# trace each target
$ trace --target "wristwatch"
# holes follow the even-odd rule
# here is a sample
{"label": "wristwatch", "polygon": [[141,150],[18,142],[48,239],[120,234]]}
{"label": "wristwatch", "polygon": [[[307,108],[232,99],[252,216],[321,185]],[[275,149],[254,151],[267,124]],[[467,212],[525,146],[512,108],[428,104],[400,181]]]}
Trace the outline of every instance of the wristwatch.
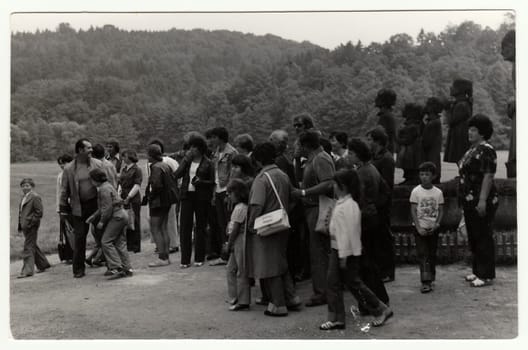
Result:
{"label": "wristwatch", "polygon": [[303,188],[301,191],[302,198],[303,197],[307,196],[306,195],[306,192]]}

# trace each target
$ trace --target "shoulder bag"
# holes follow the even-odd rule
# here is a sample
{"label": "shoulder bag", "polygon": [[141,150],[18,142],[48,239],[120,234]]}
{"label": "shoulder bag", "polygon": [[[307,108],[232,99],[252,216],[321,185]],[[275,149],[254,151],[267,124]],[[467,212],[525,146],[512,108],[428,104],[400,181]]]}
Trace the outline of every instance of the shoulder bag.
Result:
{"label": "shoulder bag", "polygon": [[273,182],[269,174],[266,172],[264,173],[269,181],[280,205],[280,209],[278,209],[260,216],[255,219],[254,228],[259,236],[266,236],[289,229],[290,227],[288,215],[285,209]]}

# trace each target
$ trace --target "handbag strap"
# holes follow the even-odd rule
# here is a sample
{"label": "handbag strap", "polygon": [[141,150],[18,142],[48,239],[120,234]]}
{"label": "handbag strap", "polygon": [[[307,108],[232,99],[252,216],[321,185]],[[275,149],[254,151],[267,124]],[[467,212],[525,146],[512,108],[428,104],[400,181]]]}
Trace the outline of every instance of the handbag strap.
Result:
{"label": "handbag strap", "polygon": [[280,205],[280,208],[284,210],[284,207],[281,200],[277,190],[275,186],[273,181],[272,180],[270,175],[266,172],[263,173],[267,176],[267,177],[277,198]]}

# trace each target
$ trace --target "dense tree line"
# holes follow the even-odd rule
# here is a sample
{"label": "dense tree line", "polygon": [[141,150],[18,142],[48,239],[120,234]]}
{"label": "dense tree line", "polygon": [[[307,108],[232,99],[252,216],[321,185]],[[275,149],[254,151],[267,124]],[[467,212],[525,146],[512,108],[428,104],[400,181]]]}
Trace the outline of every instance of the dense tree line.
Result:
{"label": "dense tree line", "polygon": [[500,56],[500,40],[513,25],[511,19],[495,30],[470,22],[448,27],[438,34],[421,31],[415,39],[407,34],[396,34],[384,43],[374,43],[364,47],[361,42],[344,44],[331,51],[306,42],[298,43],[271,35],[261,36],[226,31],[172,30],[162,32],[121,30],[111,25],[76,31],[63,22],[55,31],[12,34],[11,117],[11,161],[55,159],[58,154],[71,150],[73,142],[80,136],[88,136],[97,142],[115,138],[125,147],[140,147],[153,137],[160,137],[171,151],[180,146],[182,133],[192,130],[203,130],[216,125],[224,125],[234,134],[248,131],[260,141],[276,128],[290,129],[292,115],[302,112],[311,112],[321,130],[345,130],[352,135],[362,135],[377,119],[373,101],[378,89],[385,87],[394,89],[398,93],[397,111],[407,102],[424,103],[429,96],[447,97],[452,80],[460,76],[474,81],[474,112],[488,114],[496,124],[496,133],[491,142],[498,148],[507,148],[509,121],[506,115],[506,102],[513,94],[510,65]]}

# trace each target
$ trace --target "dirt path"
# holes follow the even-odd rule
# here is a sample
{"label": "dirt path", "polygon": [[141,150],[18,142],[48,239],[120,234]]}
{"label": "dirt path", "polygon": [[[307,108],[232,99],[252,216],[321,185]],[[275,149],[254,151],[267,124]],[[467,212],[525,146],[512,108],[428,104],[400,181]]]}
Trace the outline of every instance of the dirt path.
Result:
{"label": "dirt path", "polygon": [[[206,266],[179,270],[179,254],[171,255],[172,265],[151,270],[146,266],[153,257],[152,245],[144,242],[145,252],[131,256],[136,275],[131,278],[108,281],[102,275],[104,269],[87,268],[87,277],[80,279],[72,279],[71,267],[59,263],[56,255],[49,257],[53,266],[48,272],[25,279],[15,279],[21,267],[20,260],[11,264],[10,320],[13,337],[20,339],[86,339],[143,338],[147,339],[172,338],[277,338],[368,339],[372,338],[405,339],[444,338],[514,338],[517,334],[517,267],[498,267],[497,282],[491,287],[477,289],[468,287],[461,277],[469,271],[465,265],[440,266],[438,270],[436,290],[430,294],[419,294],[418,267],[406,266],[397,268],[397,280],[387,286],[395,316],[386,326],[364,332],[360,329],[369,319],[356,320],[347,314],[347,329],[343,331],[323,332],[316,328],[326,317],[326,306],[303,309],[284,318],[271,318],[263,315],[264,306],[252,305],[251,311],[227,312],[226,295],[225,268]],[[306,299],[310,293],[310,282],[298,284],[298,294]],[[346,306],[354,302],[348,291],[345,298]],[[259,293],[258,288],[252,288],[253,298]]]}

